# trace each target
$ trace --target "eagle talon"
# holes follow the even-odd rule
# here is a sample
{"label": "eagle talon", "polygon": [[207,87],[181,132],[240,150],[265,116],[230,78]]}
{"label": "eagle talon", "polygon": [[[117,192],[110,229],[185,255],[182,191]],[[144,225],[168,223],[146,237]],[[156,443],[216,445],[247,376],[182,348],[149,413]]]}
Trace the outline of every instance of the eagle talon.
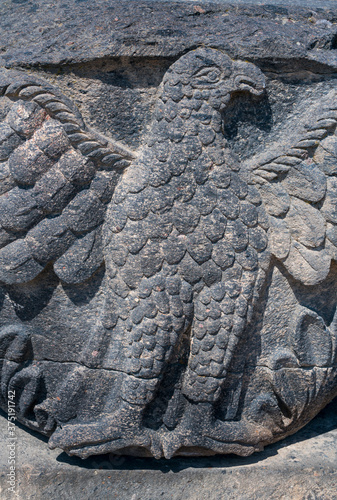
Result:
{"label": "eagle talon", "polygon": [[[128,438],[121,438],[122,433],[120,432],[118,437],[114,438],[111,436],[104,442],[89,445],[84,443],[80,446],[68,447],[63,448],[66,453],[71,456],[77,456],[83,459],[85,459],[93,455],[99,455],[108,453],[112,453],[125,448],[137,446],[149,451],[154,458],[159,459],[163,457],[163,452],[160,441],[154,436],[154,432],[148,429],[143,429],[135,436]],[[57,447],[61,447],[59,440],[57,446],[56,446],[55,439],[53,442],[49,442],[49,446],[53,449]]]}
{"label": "eagle talon", "polygon": [[106,453],[130,446],[139,446],[148,449],[155,458],[161,458],[162,454],[162,450],[159,440],[154,435],[153,431],[142,426],[142,417],[143,409],[135,405],[130,405],[124,403],[116,412],[102,416],[98,421],[81,424],[66,424],[56,430],[49,440],[49,446],[51,449],[58,448],[64,449],[69,455],[75,455],[85,458],[90,455]]}
{"label": "eagle talon", "polygon": [[169,459],[173,457],[178,450],[182,447],[202,446],[204,439],[204,428],[208,426],[213,418],[213,409],[211,403],[203,403],[195,404],[187,403],[186,409],[181,421],[173,432],[167,433],[162,436],[162,444],[165,458]]}
{"label": "eagle talon", "polygon": [[232,453],[234,448],[239,455],[248,455],[262,448],[262,443],[269,441],[273,438],[271,431],[266,428],[244,420],[238,421],[222,421],[214,417],[213,410],[213,405],[210,403],[200,403],[196,405],[189,405],[181,421],[175,430],[171,433],[167,433],[162,436],[162,445],[165,458],[169,459],[173,457],[181,447],[187,447],[191,448],[198,447],[203,447],[210,448],[219,453]]}

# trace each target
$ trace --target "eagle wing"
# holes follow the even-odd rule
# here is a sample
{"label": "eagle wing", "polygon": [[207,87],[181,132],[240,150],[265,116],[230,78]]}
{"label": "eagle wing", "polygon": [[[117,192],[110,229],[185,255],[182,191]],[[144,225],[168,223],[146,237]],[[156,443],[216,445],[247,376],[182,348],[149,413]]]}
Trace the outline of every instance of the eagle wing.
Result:
{"label": "eagle wing", "polygon": [[26,282],[34,279],[51,261],[58,277],[68,283],[78,283],[87,279],[103,262],[101,231],[105,210],[110,200],[119,177],[124,168],[128,166],[135,155],[125,147],[106,139],[86,127],[80,114],[74,105],[55,88],[44,81],[29,77],[19,72],[3,70],[0,75],[0,281],[9,284]]}
{"label": "eagle wing", "polygon": [[250,171],[250,181],[259,189],[268,218],[260,223],[269,225],[268,233],[270,250],[275,257],[280,260],[291,275],[305,285],[314,285],[324,280],[329,273],[331,260],[337,260],[337,137],[336,133],[337,115],[337,93],[334,89],[305,112],[306,120],[299,125],[297,116],[294,124],[288,123],[288,135],[293,136],[292,145],[286,144],[282,146],[278,144],[263,154],[247,162],[246,166]]}

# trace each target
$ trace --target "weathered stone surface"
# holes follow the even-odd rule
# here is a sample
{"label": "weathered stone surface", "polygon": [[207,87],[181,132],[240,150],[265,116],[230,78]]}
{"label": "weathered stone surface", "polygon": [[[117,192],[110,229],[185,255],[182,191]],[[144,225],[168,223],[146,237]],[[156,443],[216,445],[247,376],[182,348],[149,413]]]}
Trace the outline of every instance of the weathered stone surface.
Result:
{"label": "weathered stone surface", "polygon": [[297,431],[337,394],[336,261],[337,257],[335,151],[337,147],[336,32],[337,11],[325,3],[326,10],[273,6],[234,6],[223,4],[71,2],[62,6],[41,2],[3,3],[1,22],[4,29],[0,76],[0,304],[1,406],[6,409],[13,398],[18,420],[50,437],[49,445],[84,458],[106,452],[170,458],[174,456],[232,453],[246,456]]}
{"label": "weathered stone surface", "polygon": [[[46,439],[17,427],[16,432],[17,479],[16,492],[18,497],[27,500],[79,498],[85,500],[95,497],[105,500],[116,498],[120,500],[179,500],[183,498],[187,500],[221,500],[225,498],[231,500],[249,500],[253,499],[274,500],[310,500],[315,499],[334,500],[336,496],[337,481],[336,462],[337,419],[336,414],[336,401],[325,409],[309,424],[295,435],[287,438],[281,443],[270,445],[263,451],[250,457],[223,456],[194,458],[178,457],[169,461],[110,455],[97,456],[82,460],[47,448]],[[14,495],[8,491],[7,475],[8,471],[7,452],[0,454],[0,494],[2,499],[11,500]],[[0,417],[0,435],[4,440],[7,436],[7,419]]]}
{"label": "weathered stone surface", "polygon": [[[1,5],[2,49],[2,64],[12,67],[16,65],[23,66],[57,65],[69,63],[81,63],[96,59],[124,56],[177,57],[187,50],[204,44],[226,50],[234,58],[260,58],[311,59],[319,49],[327,50],[334,49],[335,19],[334,1],[300,2],[283,2],[279,5],[270,5],[266,2],[232,2],[183,2],[133,1],[107,2],[103,0],[81,1],[72,0],[61,5],[48,1],[29,1],[11,2],[7,0]],[[321,64],[329,66],[329,58],[324,57]],[[85,26],[85,30],[79,30],[78,25]]]}

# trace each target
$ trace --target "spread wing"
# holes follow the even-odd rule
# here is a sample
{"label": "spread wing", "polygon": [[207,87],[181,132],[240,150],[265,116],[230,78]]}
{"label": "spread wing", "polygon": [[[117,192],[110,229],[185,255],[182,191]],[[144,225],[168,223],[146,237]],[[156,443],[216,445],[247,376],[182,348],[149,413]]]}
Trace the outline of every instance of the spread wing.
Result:
{"label": "spread wing", "polygon": [[18,72],[4,70],[0,74],[0,269],[0,281],[11,284],[26,282],[36,277],[49,262],[53,262],[55,273],[66,283],[76,283],[84,281],[100,266],[103,260],[101,245],[101,227],[106,207],[110,200],[120,174],[135,155],[126,148],[98,135],[85,126],[79,112],[71,102],[46,82],[28,77]]}
{"label": "spread wing", "polygon": [[269,224],[269,243],[272,254],[281,261],[292,276],[306,285],[315,285],[324,279],[329,272],[331,260],[337,260],[337,138],[336,134],[337,112],[337,91],[332,91],[305,113],[308,123],[296,124],[288,124],[293,145],[275,146],[258,158],[254,158],[247,166],[251,172],[251,181],[260,191],[269,220],[264,222]]}

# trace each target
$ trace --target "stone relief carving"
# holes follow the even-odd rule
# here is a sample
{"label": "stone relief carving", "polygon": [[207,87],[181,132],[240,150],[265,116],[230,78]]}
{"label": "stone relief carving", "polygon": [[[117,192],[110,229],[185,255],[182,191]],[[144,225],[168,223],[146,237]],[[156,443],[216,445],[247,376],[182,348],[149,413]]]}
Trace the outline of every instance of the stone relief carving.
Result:
{"label": "stone relief carving", "polygon": [[87,127],[76,107],[51,84],[19,72],[1,71],[0,231],[1,406],[7,408],[8,391],[15,391],[20,421],[50,437],[49,445],[81,457],[110,452],[169,458],[176,454],[195,455],[218,453],[250,454],[300,428],[337,394],[335,296],[337,245],[336,90],[331,86],[301,115],[295,115],[280,139],[243,162],[232,150],[223,132],[229,107],[241,92],[259,103],[268,93],[262,71],[250,62],[234,61],[217,49],[201,48],[187,53],[170,66],[159,89],[153,119],[139,149],[135,152]]}

